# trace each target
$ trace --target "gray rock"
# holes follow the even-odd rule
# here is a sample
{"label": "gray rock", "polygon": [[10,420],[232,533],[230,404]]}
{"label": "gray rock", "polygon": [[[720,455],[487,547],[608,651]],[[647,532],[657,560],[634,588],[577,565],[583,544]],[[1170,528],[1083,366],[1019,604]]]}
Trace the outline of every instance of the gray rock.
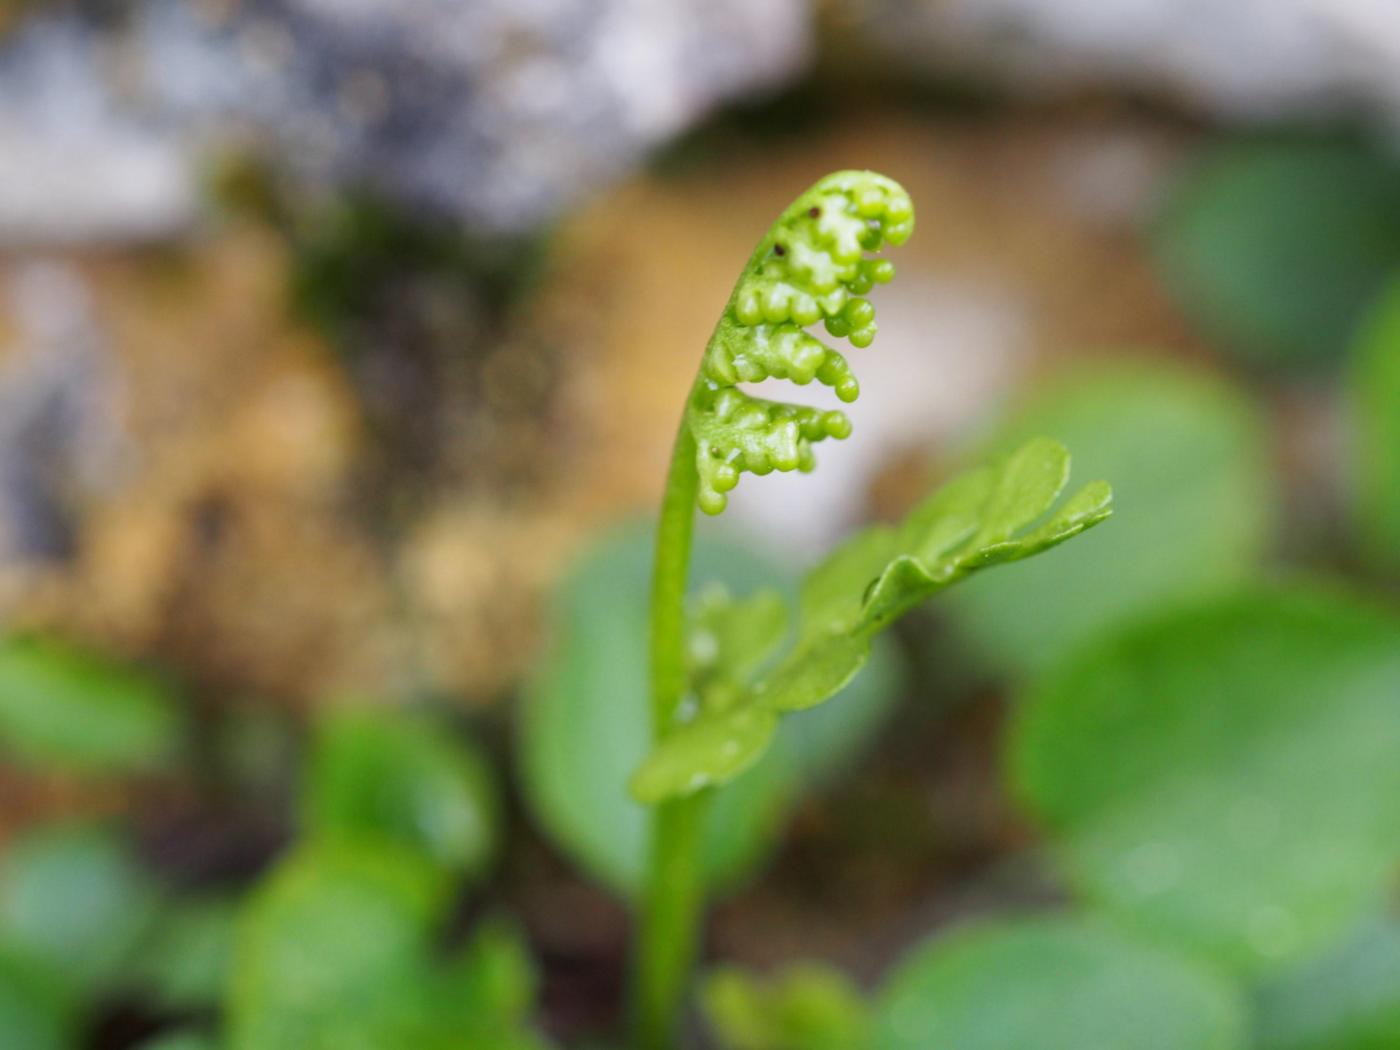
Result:
{"label": "gray rock", "polygon": [[33,262],[14,269],[3,288],[6,311],[14,320],[19,340],[0,369],[0,565],[64,558],[71,552],[80,507],[86,499],[105,490],[116,479],[125,443],[114,415],[118,383],[105,339],[93,315],[88,289],[76,271],[55,263]]}
{"label": "gray rock", "polygon": [[811,44],[804,0],[504,0],[204,0],[150,0],[132,7],[118,24],[101,27],[71,12],[37,14],[0,44],[0,148],[0,237],[106,237],[167,231],[189,220],[193,210],[196,159],[211,145],[242,143],[257,146],[313,188],[361,185],[488,232],[520,232],[548,220],[573,198],[627,171],[652,147],[686,128],[723,101],[784,82],[802,67]]}
{"label": "gray rock", "polygon": [[70,17],[41,17],[0,42],[0,242],[9,245],[43,242],[51,244],[97,240],[142,240],[163,237],[187,224],[194,215],[197,197],[192,156],[179,139],[147,124],[119,104],[109,50],[98,32]]}
{"label": "gray rock", "polygon": [[1389,0],[846,0],[856,24],[880,60],[939,74],[954,70],[1002,78],[1038,94],[1097,82],[1169,93],[1209,112],[1231,118],[1254,119],[1309,113],[1364,112],[1393,124],[1400,113],[1400,7]]}

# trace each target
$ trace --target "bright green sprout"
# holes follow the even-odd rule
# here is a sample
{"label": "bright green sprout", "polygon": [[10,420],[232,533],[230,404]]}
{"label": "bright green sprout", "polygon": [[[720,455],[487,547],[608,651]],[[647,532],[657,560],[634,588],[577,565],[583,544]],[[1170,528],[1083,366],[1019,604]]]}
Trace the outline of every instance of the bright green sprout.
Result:
{"label": "bright green sprout", "polygon": [[826,176],[793,202],[762,239],[744,269],[708,345],[686,409],[686,423],[697,444],[698,506],[711,516],[721,513],[744,471],[762,476],[773,471],[812,470],[815,465],[811,444],[829,438],[844,439],[852,430],[845,413],[760,399],[739,390],[738,385],[777,377],[803,386],[815,380],[831,388],[842,402],[854,402],[860,386],[844,356],[803,330],[821,320],[829,334],[868,348],[877,332],[874,307],[864,297],[876,284],[891,281],[895,270],[890,260],[866,257],[887,243],[901,245],[913,231],[914,211],[908,195],[894,180],[869,171],[843,171]]}
{"label": "bright green sprout", "polygon": [[758,761],[770,746],[782,718],[825,702],[840,691],[867,662],[874,636],[909,609],[976,571],[1037,554],[1099,523],[1110,514],[1111,493],[1106,483],[1091,483],[1055,508],[1069,476],[1070,453],[1056,441],[1038,438],[987,467],[962,475],[924,502],[898,527],[876,526],[857,534],[808,575],[794,619],[779,595],[759,593],[737,601],[710,592],[687,618],[686,593],[694,504],[710,515],[722,513],[741,474],[814,468],[812,443],[852,431],[844,413],[754,398],[738,385],[782,378],[804,386],[815,379],[851,403],[860,389],[844,357],[803,330],[822,319],[829,333],[864,348],[875,337],[874,308],[862,296],[894,275],[890,262],[866,255],[906,240],[913,230],[913,205],[898,183],[875,173],[848,171],[827,176],[797,199],[762,238],[742,273],[707,347],[677,437],[658,525],[652,588],[651,674],[653,750],[628,781],[633,798],[656,807],[642,907],[634,1023],[638,1050],[672,1047],[688,971],[694,962],[704,891],[699,874],[707,790],[726,784]]}

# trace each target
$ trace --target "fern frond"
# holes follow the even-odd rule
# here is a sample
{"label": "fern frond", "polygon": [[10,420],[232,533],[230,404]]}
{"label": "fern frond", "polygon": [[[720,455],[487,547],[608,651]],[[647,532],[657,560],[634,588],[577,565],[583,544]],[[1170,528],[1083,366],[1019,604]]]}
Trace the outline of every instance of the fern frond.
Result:
{"label": "fern frond", "polygon": [[814,380],[832,389],[843,403],[857,400],[860,385],[843,355],[803,329],[821,320],[830,336],[847,339],[854,347],[869,347],[876,333],[875,310],[865,295],[895,275],[891,261],[871,256],[887,244],[900,245],[913,233],[914,211],[909,197],[896,181],[870,171],[843,171],[826,176],[795,200],[766,233],[743,271],[705,351],[700,371],[687,406],[685,423],[695,440],[699,507],[710,515],[722,513],[742,474],[814,469],[813,444],[828,438],[843,439],[851,433],[851,422],[843,412],[756,398],[737,386],[775,378],[806,386]]}

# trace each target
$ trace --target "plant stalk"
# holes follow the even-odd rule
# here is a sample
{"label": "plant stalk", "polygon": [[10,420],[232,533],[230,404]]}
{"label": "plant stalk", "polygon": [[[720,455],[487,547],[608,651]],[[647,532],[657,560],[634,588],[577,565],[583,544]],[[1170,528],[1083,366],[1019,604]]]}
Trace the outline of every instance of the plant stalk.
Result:
{"label": "plant stalk", "polygon": [[[633,1047],[637,1050],[672,1050],[691,972],[697,954],[705,891],[700,865],[707,792],[692,797],[665,803],[652,810],[648,861],[632,975]],[[650,655],[652,736],[658,741],[672,730],[687,687],[685,651],[685,603],[698,482],[695,464],[695,440],[683,423],[674,446],[658,526],[652,587]]]}

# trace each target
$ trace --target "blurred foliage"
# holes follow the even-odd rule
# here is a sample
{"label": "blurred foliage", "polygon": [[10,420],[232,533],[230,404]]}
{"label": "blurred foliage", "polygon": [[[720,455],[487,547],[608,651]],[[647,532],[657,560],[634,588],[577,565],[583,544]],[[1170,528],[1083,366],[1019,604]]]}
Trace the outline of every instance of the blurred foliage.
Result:
{"label": "blurred foliage", "polygon": [[1254,573],[1270,548],[1275,529],[1276,501],[1264,419],[1245,394],[1224,381],[1185,365],[1147,359],[1080,366],[1041,384],[984,443],[990,451],[1010,448],[1037,433],[1054,437],[1074,451],[1075,468],[1082,476],[1111,479],[1115,494],[1114,518],[1085,536],[1004,573],[983,575],[950,592],[943,604],[964,639],[994,668],[1021,676],[1045,669],[1070,649],[1108,627],[1205,593],[1224,589]]}
{"label": "blurred foliage", "polygon": [[1036,683],[1012,730],[1011,768],[1016,790],[1052,835],[1053,850],[1076,885],[1127,924],[1246,972],[1273,970],[1335,944],[1360,917],[1380,907],[1400,860],[1400,741],[1400,616],[1341,593],[1296,587],[1251,589],[1102,637]]}
{"label": "blurred foliage", "polygon": [[1337,948],[1289,970],[1264,986],[1257,994],[1258,1050],[1385,1050],[1400,1046],[1400,921],[1387,917],[1368,921],[1350,938]]}
{"label": "blurred foliage", "polygon": [[17,1050],[66,1050],[74,1044],[77,1027],[76,1001],[72,990],[62,978],[37,961],[0,943],[0,1045]]}
{"label": "blurred foliage", "polygon": [[764,980],[734,968],[719,969],[706,977],[701,994],[704,1011],[724,1050],[864,1050],[870,1046],[870,1013],[858,990],[838,971],[813,964],[801,964]]}
{"label": "blurred foliage", "polygon": [[525,1050],[544,1045],[525,1027],[533,999],[533,972],[516,935],[499,926],[484,927],[458,958],[438,959],[432,947],[447,902],[445,873],[422,855],[370,838],[303,846],[279,864],[246,908],[237,934],[228,999],[230,1047],[260,1050],[362,1047],[371,1050],[411,1046],[447,1050]]}
{"label": "blurred foliage", "polygon": [[1343,140],[1284,138],[1276,140],[1233,142],[1206,153],[1181,179],[1158,221],[1153,245],[1164,276],[1186,310],[1225,348],[1259,364],[1290,368],[1316,366],[1341,359],[1349,345],[1360,314],[1400,263],[1400,165],[1374,147]]}
{"label": "blurred foliage", "polygon": [[328,334],[336,345],[351,351],[363,348],[366,327],[398,311],[396,301],[415,283],[429,282],[455,291],[456,295],[498,313],[519,298],[532,286],[543,260],[542,239],[499,241],[476,240],[452,223],[429,224],[372,195],[352,195],[308,212],[297,211],[292,238],[294,257],[290,291],[294,308]]}
{"label": "blurred foliage", "polygon": [[49,639],[15,636],[0,643],[0,744],[10,757],[31,766],[96,775],[139,774],[164,770],[179,753],[182,729],[175,696],[157,679]]}
{"label": "blurred foliage", "polygon": [[479,754],[426,717],[409,713],[351,707],[332,710],[318,725],[303,788],[302,817],[308,835],[336,838],[375,834],[391,837],[402,847],[419,851],[443,868],[465,875],[479,875],[496,851],[498,803],[487,767]]}
{"label": "blurred foliage", "polygon": [[475,236],[459,224],[429,220],[367,188],[310,201],[253,154],[231,152],[217,159],[207,178],[209,195],[227,210],[286,231],[294,255],[288,295],[293,310],[326,333],[334,345],[351,352],[366,349],[365,336],[388,315],[400,314],[405,291],[427,282],[453,290],[459,297],[498,312],[521,299],[534,285],[544,262],[547,233],[501,239]]}
{"label": "blurred foliage", "polygon": [[1393,283],[1365,322],[1357,344],[1350,380],[1350,394],[1355,461],[1352,482],[1356,507],[1356,523],[1365,553],[1374,564],[1393,573],[1400,572],[1400,283]]}
{"label": "blurred foliage", "polygon": [[[175,1029],[144,1044],[157,1047],[346,1048],[393,1050],[407,1045],[450,1050],[535,1050],[543,1045],[528,1028],[536,981],[527,948],[513,927],[499,922],[481,924],[463,947],[445,955],[438,945],[456,879],[481,876],[498,851],[499,802],[492,774],[478,751],[431,714],[334,707],[317,722],[301,788],[302,839],[243,895],[223,890],[175,891],[162,883],[135,850],[130,828],[118,822],[40,825],[9,843],[0,863],[0,1045],[9,1050],[65,1050],[98,1018],[103,1002],[129,998],[171,1018],[206,1017],[221,1009],[228,1026],[226,1045],[201,1028]],[[43,678],[31,675],[15,704],[39,705],[51,696],[100,722],[125,714],[132,672],[65,647],[24,641],[45,657]]]}
{"label": "blurred foliage", "polygon": [[[977,656],[991,688],[968,700],[995,725],[1002,695],[1017,695],[986,813],[983,852],[903,876],[931,894],[940,928],[865,992],[825,964],[801,962],[762,976],[732,966],[712,971],[698,997],[710,1030],[728,1050],[1237,1050],[1393,1050],[1400,1045],[1400,934],[1393,897],[1400,864],[1400,613],[1366,596],[1366,570],[1400,571],[1400,177],[1379,151],[1338,139],[1246,140],[1208,151],[1178,184],[1150,237],[1166,282],[1203,333],[1267,378],[1307,376],[1309,404],[1334,404],[1326,364],[1352,354],[1343,403],[1355,440],[1321,470],[1349,482],[1337,549],[1277,550],[1283,488],[1297,501],[1331,497],[1326,485],[1277,470],[1263,398],[1206,368],[1158,360],[1088,361],[1043,383],[974,446],[980,461],[1042,436],[1074,449],[1076,474],[1114,483],[1115,520],[1030,564],[969,580],[940,602],[948,628]],[[538,970],[522,927],[489,911],[499,897],[532,898],[488,883],[500,855],[521,833],[485,751],[444,711],[379,702],[316,709],[302,756],[288,718],[247,709],[217,712],[214,740],[161,678],[48,637],[11,636],[0,643],[0,749],[16,777],[164,803],[190,789],[245,805],[274,830],[217,886],[162,867],[139,809],[120,821],[50,823],[13,835],[0,858],[0,1049],[63,1050],[93,1044],[116,1013],[134,1012],[146,1050],[536,1050],[552,973]],[[646,638],[651,535],[643,525],[606,536],[559,586],[544,656],[524,699],[516,770],[528,812],[567,859],[625,900],[641,881],[645,816],[624,785],[647,751]],[[474,245],[450,230],[418,227],[373,199],[352,199],[309,214],[244,172],[226,189],[289,233],[297,256],[293,301],[343,347],[395,354],[427,331],[458,355],[461,331],[491,331],[530,285],[538,245]],[[883,642],[839,702],[755,727],[756,763],[716,793],[705,859],[713,890],[736,887],[774,851],[800,801],[866,752],[902,692],[919,703],[947,684],[928,664],[911,680],[893,642],[924,649],[931,626]],[[696,693],[726,709],[781,656],[789,607],[842,612],[907,592],[874,587],[900,549],[893,529],[864,532],[808,581],[735,541],[702,539],[695,564],[691,671]],[[1044,858],[1056,913],[961,924],[964,906],[937,877],[978,880],[996,863],[1040,869]],[[899,894],[900,881],[877,863],[800,852],[788,880],[846,895],[851,878]],[[1353,572],[1342,584],[1259,581],[1264,566],[1284,555]],[[743,138],[767,142],[773,127],[740,123],[672,152],[672,167]],[[853,657],[817,630],[802,646],[840,672]],[[854,789],[843,800],[881,837],[887,821]],[[798,923],[831,899],[815,893],[790,902]],[[947,819],[903,780],[918,819]],[[764,925],[754,934],[767,958],[788,950]],[[1008,797],[1032,819],[1028,831],[998,807]],[[1013,499],[993,547],[1022,523]],[[577,956],[549,945],[566,982]],[[785,121],[799,94],[759,114]],[[887,954],[875,921],[866,960]]]}
{"label": "blurred foliage", "polygon": [[1002,1050],[1031,1046],[1043,1050],[1244,1050],[1246,1017],[1239,993],[1217,975],[1189,960],[1127,937],[1104,924],[1065,917],[1044,917],[977,925],[919,946],[900,964],[878,997],[876,1045],[883,1050],[926,1050],[931,1047],[955,1047],[959,1050]]}
{"label": "blurred foliage", "polygon": [[126,980],[142,988],[155,1006],[172,1013],[197,1012],[219,1002],[226,981],[233,949],[233,937],[240,902],[231,896],[205,896],[167,901],[156,918],[152,929],[130,961]]}
{"label": "blurred foliage", "polygon": [[[993,566],[1034,557],[1104,521],[1111,512],[1112,493],[1105,481],[1090,482],[1056,506],[1070,476],[1069,450],[1051,439],[1039,438],[984,466],[955,477],[920,504],[897,526],[876,525],[855,534],[818,565],[802,582],[798,626],[790,649],[768,672],[748,678],[783,639],[781,620],[758,652],[719,646],[714,661],[723,669],[719,689],[702,679],[697,682],[700,713],[660,742],[631,780],[631,790],[639,800],[654,803],[728,781],[765,752],[782,716],[815,708],[850,683],[867,661],[872,638],[910,609],[965,578]],[[751,602],[729,606],[739,620],[726,634],[754,636]]]}
{"label": "blurred foliage", "polygon": [[218,1043],[211,1037],[197,1031],[181,1032],[161,1036],[142,1044],[140,1050],[218,1050]]}
{"label": "blurred foliage", "polygon": [[249,902],[236,936],[229,1002],[230,1045],[255,1050],[407,1045],[407,1035],[423,1021],[422,987],[426,982],[430,925],[443,914],[445,884],[440,872],[424,858],[383,843],[317,844],[303,847],[282,862]]}
{"label": "blurred foliage", "polygon": [[85,824],[57,824],[32,831],[8,847],[0,871],[0,929],[5,943],[38,961],[86,994],[111,991],[123,977],[126,966],[153,921],[160,896],[154,880],[136,858],[129,842],[115,828]]}
{"label": "blurred foliage", "polygon": [[[562,849],[596,879],[627,897],[639,887],[645,858],[645,809],[627,794],[627,777],[648,752],[647,623],[652,538],[647,528],[621,530],[582,557],[560,589],[551,629],[551,644],[526,699],[520,742],[524,792],[539,822]],[[861,752],[879,726],[894,697],[897,674],[891,653],[877,653],[868,672],[853,683],[843,701],[788,720],[765,758],[714,797],[706,856],[711,880],[722,887],[744,877],[772,847],[777,827],[797,794]],[[768,586],[792,596],[796,582],[775,564],[734,543],[710,542],[702,538],[697,544],[691,578],[746,589]]]}

